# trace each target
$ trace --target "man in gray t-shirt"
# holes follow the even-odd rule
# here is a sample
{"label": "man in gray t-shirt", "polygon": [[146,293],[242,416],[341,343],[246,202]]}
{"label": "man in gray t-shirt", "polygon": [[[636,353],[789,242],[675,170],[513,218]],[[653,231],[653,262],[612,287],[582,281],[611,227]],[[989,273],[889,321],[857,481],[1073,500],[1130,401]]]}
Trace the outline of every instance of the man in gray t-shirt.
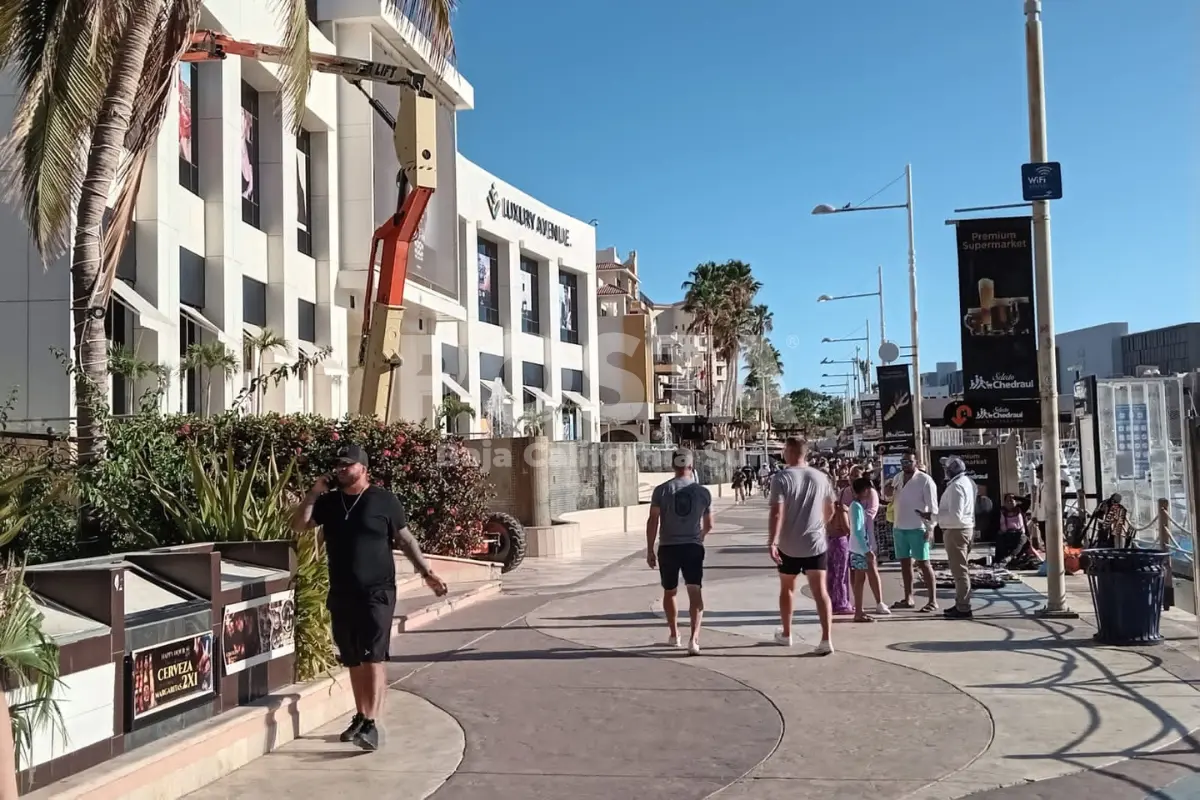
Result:
{"label": "man in gray t-shirt", "polygon": [[769,520],[768,545],[771,558],[777,565],[781,583],[780,599],[781,630],[774,636],[777,643],[786,646],[792,645],[791,628],[796,577],[804,572],[813,598],[816,603],[822,631],[822,639],[815,652],[820,655],[831,654],[832,608],[826,582],[827,556],[826,525],[835,513],[837,501],[827,475],[806,465],[807,442],[793,436],[785,442],[784,455],[788,467],[774,475],[769,496],[770,515]]}
{"label": "man in gray t-shirt", "polygon": [[[704,539],[712,527],[711,492],[694,480],[692,453],[682,450],[673,455],[675,477],[655,488],[652,496],[646,530],[647,538],[647,564],[658,569],[664,594],[663,605],[669,629],[668,645],[679,646],[676,596],[681,572],[689,597],[689,615],[691,623],[690,653],[699,654],[698,639],[703,609],[702,586],[704,554]],[[657,538],[660,542],[656,551],[655,544]]]}

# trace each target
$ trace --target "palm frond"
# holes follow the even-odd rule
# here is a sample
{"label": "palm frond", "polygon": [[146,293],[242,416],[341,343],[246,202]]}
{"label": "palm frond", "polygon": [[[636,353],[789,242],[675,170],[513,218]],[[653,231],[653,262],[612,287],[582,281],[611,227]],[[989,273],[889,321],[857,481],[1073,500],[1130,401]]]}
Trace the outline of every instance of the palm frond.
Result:
{"label": "palm frond", "polygon": [[1,166],[18,177],[8,188],[9,199],[19,202],[37,248],[45,263],[58,256],[68,243],[73,213],[82,186],[83,164],[107,81],[116,39],[105,27],[117,21],[119,3],[66,0],[8,0],[0,4],[0,67],[12,67],[20,90],[12,127],[0,151]]}
{"label": "palm frond", "polygon": [[453,63],[455,55],[455,46],[452,28],[452,18],[457,5],[456,0],[384,0],[389,10],[407,19],[416,30],[428,40],[430,48],[428,56],[435,73],[439,72],[448,64]]}
{"label": "palm frond", "polygon": [[285,59],[280,62],[281,98],[284,124],[294,133],[298,133],[302,127],[306,101],[312,74],[311,55],[307,6],[304,0],[272,0],[279,22],[282,35],[280,44],[284,48]]}

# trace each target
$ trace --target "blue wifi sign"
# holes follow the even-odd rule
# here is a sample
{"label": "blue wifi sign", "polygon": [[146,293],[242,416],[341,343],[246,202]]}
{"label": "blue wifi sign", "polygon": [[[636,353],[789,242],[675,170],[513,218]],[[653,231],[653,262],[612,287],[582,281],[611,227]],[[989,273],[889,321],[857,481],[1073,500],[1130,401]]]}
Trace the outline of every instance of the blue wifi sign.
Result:
{"label": "blue wifi sign", "polygon": [[1024,201],[1037,201],[1062,199],[1063,194],[1062,185],[1061,164],[1057,162],[1023,164],[1021,169],[1023,196]]}

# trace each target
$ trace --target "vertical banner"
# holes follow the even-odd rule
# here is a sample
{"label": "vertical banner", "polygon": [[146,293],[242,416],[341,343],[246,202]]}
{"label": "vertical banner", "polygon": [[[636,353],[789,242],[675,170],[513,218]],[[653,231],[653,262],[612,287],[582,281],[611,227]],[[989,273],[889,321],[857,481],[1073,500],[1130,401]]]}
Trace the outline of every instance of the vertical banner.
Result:
{"label": "vertical banner", "polygon": [[877,378],[879,393],[879,409],[881,420],[883,437],[887,439],[914,436],[913,400],[908,365],[885,365],[877,368]]}
{"label": "vertical banner", "polygon": [[860,405],[864,441],[876,441],[883,437],[879,419],[880,413],[879,400],[861,400]]}
{"label": "vertical banner", "polygon": [[1016,401],[1037,401],[1038,395],[1036,324],[1034,313],[1034,282],[1030,217],[960,220],[956,226],[958,254],[964,396],[968,402],[982,405]]}

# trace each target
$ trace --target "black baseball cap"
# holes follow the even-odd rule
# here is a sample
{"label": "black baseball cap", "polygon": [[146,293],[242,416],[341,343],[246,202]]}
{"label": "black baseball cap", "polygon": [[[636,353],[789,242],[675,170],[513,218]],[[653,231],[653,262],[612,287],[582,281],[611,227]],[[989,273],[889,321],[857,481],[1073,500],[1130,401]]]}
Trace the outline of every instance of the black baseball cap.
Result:
{"label": "black baseball cap", "polygon": [[361,464],[365,467],[369,467],[369,459],[366,452],[361,446],[350,444],[339,449],[335,457],[335,464],[342,466],[356,463]]}

